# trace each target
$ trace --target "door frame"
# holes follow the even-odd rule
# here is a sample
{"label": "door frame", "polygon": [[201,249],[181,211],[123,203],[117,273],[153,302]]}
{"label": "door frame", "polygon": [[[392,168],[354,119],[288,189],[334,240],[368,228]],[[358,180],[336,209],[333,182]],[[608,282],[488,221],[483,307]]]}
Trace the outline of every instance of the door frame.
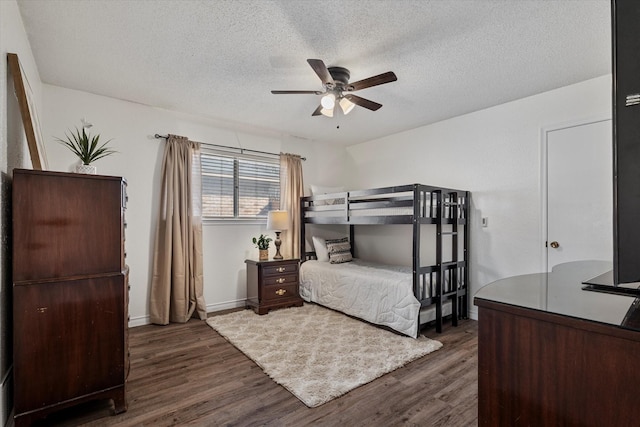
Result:
{"label": "door frame", "polygon": [[548,191],[548,138],[550,132],[603,122],[612,120],[611,112],[599,114],[585,118],[544,126],[540,128],[540,163],[541,167],[540,172],[540,203],[541,209],[540,213],[541,221],[540,235],[541,249],[541,271],[548,272],[548,253],[547,249],[548,235],[548,205],[547,201]]}

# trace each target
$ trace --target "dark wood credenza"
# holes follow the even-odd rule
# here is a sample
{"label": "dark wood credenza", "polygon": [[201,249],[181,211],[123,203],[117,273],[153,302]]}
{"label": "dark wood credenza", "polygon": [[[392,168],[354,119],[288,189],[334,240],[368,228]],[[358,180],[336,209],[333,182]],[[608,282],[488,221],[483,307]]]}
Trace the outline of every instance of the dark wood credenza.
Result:
{"label": "dark wood credenza", "polygon": [[639,425],[640,391],[640,326],[638,322],[639,300],[629,296],[615,295],[582,290],[582,282],[611,269],[611,263],[595,262],[575,262],[556,266],[552,273],[531,274],[499,280],[480,289],[474,300],[479,312],[478,399],[480,426],[626,426]]}
{"label": "dark wood credenza", "polygon": [[113,399],[115,414],[126,410],[125,383],[128,366],[128,268],[125,263],[124,238],[126,197],[126,183],[121,177],[113,177],[15,169],[13,173],[12,199],[13,245],[13,338],[15,426],[27,426],[55,411],[90,400]]}

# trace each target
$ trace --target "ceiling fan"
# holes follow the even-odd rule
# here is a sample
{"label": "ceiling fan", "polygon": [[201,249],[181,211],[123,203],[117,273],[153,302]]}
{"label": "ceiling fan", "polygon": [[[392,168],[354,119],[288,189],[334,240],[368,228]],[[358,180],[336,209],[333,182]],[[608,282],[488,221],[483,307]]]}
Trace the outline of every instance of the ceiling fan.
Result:
{"label": "ceiling fan", "polygon": [[309,64],[321,80],[325,91],[301,90],[272,90],[271,94],[308,94],[323,95],[321,102],[317,109],[312,114],[312,116],[324,115],[329,117],[333,117],[335,104],[339,104],[344,114],[348,114],[356,105],[375,111],[382,107],[383,105],[350,93],[355,91],[395,81],[398,79],[393,72],[388,72],[351,83],[349,83],[350,73],[348,69],[341,67],[326,67],[323,61],[319,59],[306,59]]}

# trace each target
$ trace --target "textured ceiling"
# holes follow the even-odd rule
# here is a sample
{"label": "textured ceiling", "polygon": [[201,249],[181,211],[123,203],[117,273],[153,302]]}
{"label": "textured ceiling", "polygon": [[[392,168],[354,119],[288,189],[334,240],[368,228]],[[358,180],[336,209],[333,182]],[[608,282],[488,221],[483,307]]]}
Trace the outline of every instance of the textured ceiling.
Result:
{"label": "textured ceiling", "polygon": [[[51,84],[167,109],[204,116],[234,128],[261,131],[347,145],[373,139],[606,74],[611,73],[610,0],[466,0],[274,0],[194,1],[190,0],[122,1],[19,0],[19,6],[43,83]],[[322,90],[322,84],[305,59],[320,58],[329,66],[342,66],[351,70],[351,82],[389,71],[395,71],[399,81],[355,92],[360,96],[384,104],[376,113],[357,106],[348,116],[310,116],[320,102],[317,95],[271,95],[270,90]]]}

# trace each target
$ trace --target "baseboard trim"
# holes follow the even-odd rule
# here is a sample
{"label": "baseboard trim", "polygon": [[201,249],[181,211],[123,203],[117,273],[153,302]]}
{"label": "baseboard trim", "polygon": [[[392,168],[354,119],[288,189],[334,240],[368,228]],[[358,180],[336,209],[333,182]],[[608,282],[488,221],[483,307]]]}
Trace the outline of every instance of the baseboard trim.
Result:
{"label": "baseboard trim", "polygon": [[[225,310],[242,307],[244,307],[246,303],[245,299],[238,300],[211,304],[207,304],[206,309],[207,313],[210,313]],[[150,317],[148,314],[143,316],[139,316],[131,317],[129,321],[129,327],[136,327],[151,324]]]}
{"label": "baseboard trim", "polygon": [[244,307],[246,306],[246,299],[237,300],[222,303],[208,304],[207,307],[207,313],[211,313],[219,311],[237,308]]}
{"label": "baseboard trim", "polygon": [[131,327],[143,326],[152,323],[149,321],[149,317],[150,316],[146,315],[144,316],[130,317],[128,325],[131,329]]}

